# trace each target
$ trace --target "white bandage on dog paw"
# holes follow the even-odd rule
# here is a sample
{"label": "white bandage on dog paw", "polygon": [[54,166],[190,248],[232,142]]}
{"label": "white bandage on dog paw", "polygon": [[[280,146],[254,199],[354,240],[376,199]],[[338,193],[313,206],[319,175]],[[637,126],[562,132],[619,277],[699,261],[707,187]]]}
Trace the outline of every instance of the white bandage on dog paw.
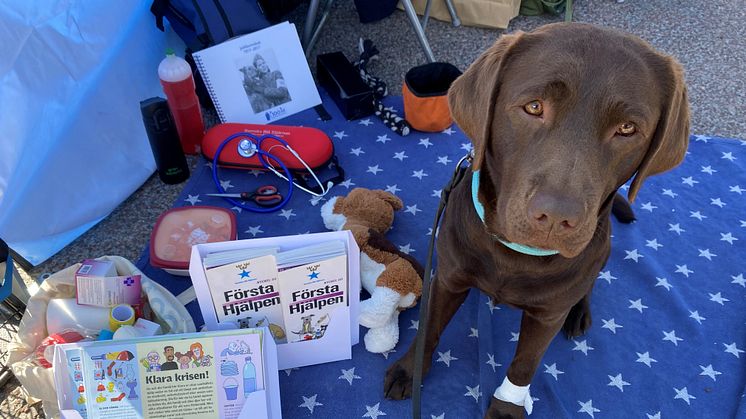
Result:
{"label": "white bandage on dog paw", "polygon": [[519,406],[523,406],[529,416],[532,412],[533,400],[530,395],[529,389],[530,385],[524,386],[518,386],[512,383],[506,376],[500,386],[495,391],[493,395],[497,399],[514,404]]}

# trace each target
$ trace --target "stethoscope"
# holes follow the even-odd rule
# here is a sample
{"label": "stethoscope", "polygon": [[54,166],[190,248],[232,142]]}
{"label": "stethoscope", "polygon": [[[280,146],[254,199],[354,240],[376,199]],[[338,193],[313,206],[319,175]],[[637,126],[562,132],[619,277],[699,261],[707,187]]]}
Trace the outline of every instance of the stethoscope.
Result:
{"label": "stethoscope", "polygon": [[[276,211],[284,207],[290,199],[294,188],[296,187],[316,197],[322,197],[327,194],[333,184],[329,182],[324,186],[315,173],[293,148],[284,140],[276,136],[269,134],[258,137],[245,131],[230,136],[221,142],[215,153],[212,164],[212,176],[216,187],[220,193],[226,193],[218,176],[218,166],[219,158],[224,148],[231,140],[244,137],[238,144],[238,154],[243,157],[250,158],[256,155],[264,168],[272,172],[280,178],[288,182],[288,189],[282,201],[275,206],[262,208],[248,205],[232,198],[225,197],[224,199],[237,206],[252,212],[261,213],[267,213]],[[285,164],[270,152],[276,147],[282,147],[292,154],[309,172],[319,187],[320,193],[315,192],[295,183],[291,172]],[[278,143],[269,147],[266,151],[262,149],[262,143],[266,140],[273,140]],[[270,160],[278,165],[283,170],[284,174],[279,171],[269,162]]]}

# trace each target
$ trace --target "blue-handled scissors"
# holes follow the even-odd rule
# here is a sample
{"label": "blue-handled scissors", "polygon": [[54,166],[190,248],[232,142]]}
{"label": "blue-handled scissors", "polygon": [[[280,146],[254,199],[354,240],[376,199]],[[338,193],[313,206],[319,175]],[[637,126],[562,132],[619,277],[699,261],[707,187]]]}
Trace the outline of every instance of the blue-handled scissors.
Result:
{"label": "blue-handled scissors", "polygon": [[215,193],[205,194],[208,196],[228,198],[235,198],[243,200],[250,200],[262,207],[272,207],[280,203],[283,199],[277,188],[272,185],[265,185],[258,188],[253,192],[227,193]]}

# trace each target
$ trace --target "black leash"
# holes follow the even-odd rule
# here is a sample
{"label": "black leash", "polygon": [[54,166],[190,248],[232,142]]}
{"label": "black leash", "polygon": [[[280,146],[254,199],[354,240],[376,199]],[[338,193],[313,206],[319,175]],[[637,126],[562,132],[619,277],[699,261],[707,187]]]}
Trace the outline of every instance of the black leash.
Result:
{"label": "black leash", "polygon": [[[452,190],[463,178],[467,170],[473,159],[473,155],[470,153],[460,159],[450,181],[444,188],[441,193],[441,197],[435,218],[430,239],[423,282],[419,311],[419,320],[416,337],[416,342],[414,364],[412,392],[412,403],[413,419],[421,418],[421,391],[424,351],[424,345],[426,333],[427,321],[427,310],[430,294],[432,264],[436,235],[441,216],[445,208],[450,194]],[[470,163],[464,166],[464,162]]]}

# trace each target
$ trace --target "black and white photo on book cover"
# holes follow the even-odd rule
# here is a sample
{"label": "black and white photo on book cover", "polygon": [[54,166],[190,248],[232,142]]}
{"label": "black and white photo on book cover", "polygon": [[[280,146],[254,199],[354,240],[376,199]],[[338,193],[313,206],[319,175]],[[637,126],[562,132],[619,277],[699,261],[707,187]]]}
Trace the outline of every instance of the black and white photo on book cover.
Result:
{"label": "black and white photo on book cover", "polygon": [[320,97],[303,52],[295,25],[285,22],[248,34],[237,37],[193,54],[196,63],[222,122],[266,124],[315,106],[321,103]]}

